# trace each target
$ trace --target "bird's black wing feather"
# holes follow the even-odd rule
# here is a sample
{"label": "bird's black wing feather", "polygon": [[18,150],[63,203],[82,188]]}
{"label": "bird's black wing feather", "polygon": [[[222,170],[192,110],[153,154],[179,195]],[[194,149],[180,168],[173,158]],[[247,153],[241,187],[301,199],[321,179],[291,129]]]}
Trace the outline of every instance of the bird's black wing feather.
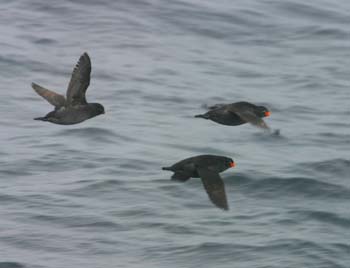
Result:
{"label": "bird's black wing feather", "polygon": [[39,95],[45,99],[51,104],[57,108],[55,109],[61,108],[59,107],[65,106],[66,101],[64,96],[63,96],[52,91],[42,87],[39,85],[35,83],[32,83],[32,87]]}
{"label": "bird's black wing feather", "polygon": [[197,169],[198,173],[200,176],[204,187],[209,197],[213,204],[222,209],[227,210],[229,209],[226,196],[225,187],[224,183],[219,174],[208,169],[203,167],[198,167]]}
{"label": "bird's black wing feather", "polygon": [[84,53],[80,58],[78,62],[73,71],[70,82],[68,86],[67,93],[67,103],[71,106],[85,104],[87,103],[85,95],[90,82],[91,66],[91,62],[89,57],[87,53]]}
{"label": "bird's black wing feather", "polygon": [[209,106],[205,107],[209,110],[214,110],[225,107],[226,106],[228,105],[226,104],[218,103],[220,104],[215,104],[211,106]]}
{"label": "bird's black wing feather", "polygon": [[252,112],[248,111],[243,111],[233,108],[235,107],[230,107],[229,110],[230,112],[234,113],[240,117],[243,120],[255,126],[268,130],[270,129],[263,119],[257,116]]}

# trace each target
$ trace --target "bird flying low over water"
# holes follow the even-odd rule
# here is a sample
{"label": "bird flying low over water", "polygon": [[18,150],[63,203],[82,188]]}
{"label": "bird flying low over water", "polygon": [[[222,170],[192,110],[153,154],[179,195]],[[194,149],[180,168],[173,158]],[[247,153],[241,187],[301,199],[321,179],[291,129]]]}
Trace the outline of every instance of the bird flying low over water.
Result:
{"label": "bird flying low over water", "polygon": [[248,102],[235,102],[237,103],[225,104],[217,104],[213,106],[208,107],[209,111],[205,114],[195,115],[195,117],[200,118],[209,119],[217,123],[225,125],[234,126],[249,123],[262,129],[271,130],[262,118],[270,116],[271,112],[267,108],[263,106],[257,106]]}
{"label": "bird flying low over water", "polygon": [[90,59],[87,53],[83,53],[73,71],[66,94],[66,98],[62,95],[56,93],[48,89],[43,88],[37,84],[33,83],[32,84],[33,89],[41,96],[54,106],[55,110],[42,117],[34,118],[36,120],[46,121],[57,124],[66,125],[76,124],[101,114],[105,114],[104,107],[98,103],[87,103],[85,95],[88,87],[90,83],[91,63]]}
{"label": "bird flying low over water", "polygon": [[210,200],[211,200],[213,204],[222,209],[227,210],[229,209],[226,196],[225,187],[224,183],[219,174],[227,169],[235,166],[235,162],[230,158],[222,156],[210,155],[200,155],[188,158],[178,162],[173,165],[169,167],[164,167],[161,169],[166,170],[173,171],[174,173],[171,178],[175,180],[184,182],[190,179],[191,177],[196,178],[201,178],[201,180]]}

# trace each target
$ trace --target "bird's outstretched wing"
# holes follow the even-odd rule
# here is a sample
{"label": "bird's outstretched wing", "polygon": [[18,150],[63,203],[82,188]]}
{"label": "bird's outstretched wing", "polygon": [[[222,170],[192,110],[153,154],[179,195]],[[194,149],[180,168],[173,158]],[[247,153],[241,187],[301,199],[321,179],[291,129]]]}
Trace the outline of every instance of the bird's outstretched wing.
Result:
{"label": "bird's outstretched wing", "polygon": [[91,66],[91,62],[89,57],[87,53],[84,53],[80,58],[78,62],[73,71],[72,75],[67,91],[67,102],[68,106],[71,106],[83,104],[83,105],[87,103],[85,95],[90,82]]}
{"label": "bird's outstretched wing", "polygon": [[215,104],[211,106],[207,106],[205,107],[209,110],[214,110],[225,107],[226,106],[228,105],[226,104],[218,103],[220,104]]}
{"label": "bird's outstretched wing", "polygon": [[219,174],[208,169],[203,167],[198,167],[197,170],[200,177],[202,181],[204,187],[209,197],[213,204],[222,209],[227,210],[229,209],[226,196],[224,183]]}
{"label": "bird's outstretched wing", "polygon": [[57,109],[64,106],[66,102],[65,97],[52,91],[42,87],[37,84],[33,83],[32,82],[32,87],[39,95],[45,99]]}
{"label": "bird's outstretched wing", "polygon": [[263,129],[270,130],[269,126],[267,125],[263,119],[257,116],[252,112],[248,111],[243,111],[233,108],[235,107],[230,107],[229,110],[230,112],[234,113],[240,117],[243,120],[253,125]]}

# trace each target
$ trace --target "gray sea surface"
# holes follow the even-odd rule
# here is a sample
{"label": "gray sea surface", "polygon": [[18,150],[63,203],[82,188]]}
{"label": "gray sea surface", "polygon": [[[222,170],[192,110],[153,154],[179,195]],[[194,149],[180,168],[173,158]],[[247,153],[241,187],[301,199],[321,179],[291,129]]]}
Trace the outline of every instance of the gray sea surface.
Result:
{"label": "gray sea surface", "polygon": [[[123,267],[157,267],[279,268],[283,267],[350,268],[350,1],[303,0],[217,0],[76,0],[49,1],[45,0],[1,0],[0,5],[0,143],[0,268]],[[32,120],[52,110],[51,106],[31,89],[31,81],[64,94],[73,69],[80,55],[86,51],[92,59],[92,78],[87,94],[88,101],[103,103],[107,113],[74,126],[62,126]],[[227,213],[215,207],[209,200],[199,179],[192,179],[185,183],[170,181],[171,174],[160,168],[197,154],[216,154],[232,157],[238,166],[221,174],[225,183],[230,209]],[[272,115],[264,120],[274,129],[280,129],[281,135],[269,135],[249,124],[231,127],[192,117],[205,111],[203,105],[247,100],[270,108]]]}

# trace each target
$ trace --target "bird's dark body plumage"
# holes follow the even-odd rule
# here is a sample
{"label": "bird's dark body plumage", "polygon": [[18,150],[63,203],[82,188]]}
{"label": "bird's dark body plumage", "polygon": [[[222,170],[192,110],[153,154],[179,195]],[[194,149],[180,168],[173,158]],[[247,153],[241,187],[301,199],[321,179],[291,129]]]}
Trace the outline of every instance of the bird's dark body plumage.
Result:
{"label": "bird's dark body plumage", "polygon": [[269,129],[269,128],[262,118],[271,114],[268,109],[263,106],[257,106],[248,102],[235,102],[237,103],[225,104],[217,104],[207,108],[210,110],[204,114],[197,115],[194,117],[208,119],[220,124],[224,125],[235,126],[247,123],[250,123],[260,128]]}
{"label": "bird's dark body plumage", "polygon": [[42,87],[32,82],[32,87],[38,94],[44,98],[51,104],[55,106],[55,110],[42,117],[34,118],[36,120],[46,121],[57,124],[66,125],[76,124],[101,114],[105,114],[104,107],[98,103],[87,103],[85,95],[90,82],[91,62],[87,53],[83,53],[73,71],[66,95],[66,99],[64,96]]}

